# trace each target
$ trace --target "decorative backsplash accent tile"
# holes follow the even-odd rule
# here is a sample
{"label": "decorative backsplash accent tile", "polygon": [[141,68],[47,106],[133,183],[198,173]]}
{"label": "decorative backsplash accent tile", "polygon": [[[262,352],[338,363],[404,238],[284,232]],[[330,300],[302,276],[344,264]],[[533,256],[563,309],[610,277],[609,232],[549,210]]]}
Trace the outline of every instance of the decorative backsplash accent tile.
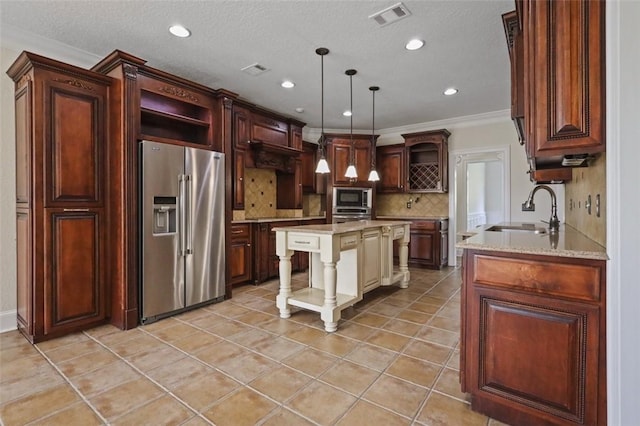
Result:
{"label": "decorative backsplash accent tile", "polygon": [[303,212],[304,216],[321,216],[325,214],[322,205],[323,195],[313,194],[303,195]]}
{"label": "decorative backsplash accent tile", "polygon": [[242,221],[246,219],[245,216],[245,211],[243,210],[233,210],[232,215],[232,220],[235,221]]}
{"label": "decorative backsplash accent tile", "polygon": [[[606,246],[606,156],[603,152],[587,168],[574,168],[572,181],[565,184],[565,222],[601,245]],[[600,194],[600,218],[596,214],[596,196]],[[591,214],[588,213],[587,206],[589,194],[591,198]]]}
{"label": "decorative backsplash accent tile", "polygon": [[[377,208],[376,213],[380,216],[402,216],[411,217],[434,216],[448,216],[449,212],[449,194],[427,194],[407,193],[405,194],[381,194],[377,195]],[[411,202],[411,208],[407,208],[407,202]]]}
{"label": "decorative backsplash accent tile", "polygon": [[245,218],[247,219],[276,217],[277,189],[277,183],[275,170],[252,168],[245,168]]}

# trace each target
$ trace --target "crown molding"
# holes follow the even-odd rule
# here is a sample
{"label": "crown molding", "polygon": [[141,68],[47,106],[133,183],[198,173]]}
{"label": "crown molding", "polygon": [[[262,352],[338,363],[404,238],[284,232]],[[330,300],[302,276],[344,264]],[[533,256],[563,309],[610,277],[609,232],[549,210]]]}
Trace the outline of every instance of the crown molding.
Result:
{"label": "crown molding", "polygon": [[63,43],[44,37],[35,34],[10,25],[2,25],[0,32],[0,46],[19,52],[25,50],[48,57],[52,57],[60,61],[84,68],[90,68],[103,58],[99,55],[79,49]]}
{"label": "crown molding", "polygon": [[[397,127],[375,130],[379,136],[378,145],[385,145],[388,140],[390,144],[395,136],[399,136],[400,134],[441,129],[442,128],[451,129],[485,125],[498,123],[511,122],[510,109],[458,117]],[[308,141],[316,143],[320,136],[320,129],[316,128],[309,128],[305,127],[303,130],[303,138]],[[345,129],[325,129],[325,133],[345,133]],[[370,132],[359,130],[354,130],[354,134],[370,134]]]}

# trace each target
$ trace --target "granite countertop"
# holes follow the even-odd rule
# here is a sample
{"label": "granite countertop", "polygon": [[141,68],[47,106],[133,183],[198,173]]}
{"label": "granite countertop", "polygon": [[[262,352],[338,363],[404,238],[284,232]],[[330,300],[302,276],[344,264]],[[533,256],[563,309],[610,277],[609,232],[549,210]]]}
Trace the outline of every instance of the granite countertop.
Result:
{"label": "granite countertop", "polygon": [[280,217],[276,218],[260,218],[240,220],[236,220],[232,221],[232,224],[255,223],[275,222],[294,221],[314,220],[319,219],[326,219],[326,216],[306,216],[304,217],[294,217],[284,218]]}
{"label": "granite countertop", "polygon": [[[541,234],[520,231],[506,232],[487,231],[492,225],[485,225],[472,236],[456,243],[457,248],[495,251],[530,254],[568,257],[589,259],[604,260],[608,259],[605,248],[568,225],[561,225],[558,234],[545,233]],[[518,222],[501,223],[500,225],[522,225]],[[547,227],[545,223],[538,223],[536,227]],[[472,230],[465,234],[473,233]]]}
{"label": "granite countertop", "polygon": [[391,220],[395,219],[402,220],[447,220],[450,218],[447,216],[392,216],[387,216],[379,215],[375,218],[381,220]]}
{"label": "granite countertop", "polygon": [[328,234],[331,235],[363,230],[368,228],[372,228],[384,226],[403,225],[410,225],[410,221],[373,220],[372,220],[363,220],[359,221],[353,221],[335,224],[302,225],[297,226],[277,227],[272,230],[277,231],[293,231],[301,233]]}

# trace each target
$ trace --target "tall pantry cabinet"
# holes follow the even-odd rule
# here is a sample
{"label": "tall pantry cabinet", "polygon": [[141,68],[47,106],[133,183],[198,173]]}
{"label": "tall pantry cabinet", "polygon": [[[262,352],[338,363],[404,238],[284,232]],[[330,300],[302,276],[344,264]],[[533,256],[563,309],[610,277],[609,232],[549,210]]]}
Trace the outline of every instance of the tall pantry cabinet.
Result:
{"label": "tall pantry cabinet", "polygon": [[109,190],[107,185],[109,174],[107,149],[108,135],[107,122],[109,89],[111,78],[52,60],[24,51],[6,73],[15,81],[17,254],[17,314],[18,328],[33,343],[103,323],[108,319],[109,272],[108,268]]}

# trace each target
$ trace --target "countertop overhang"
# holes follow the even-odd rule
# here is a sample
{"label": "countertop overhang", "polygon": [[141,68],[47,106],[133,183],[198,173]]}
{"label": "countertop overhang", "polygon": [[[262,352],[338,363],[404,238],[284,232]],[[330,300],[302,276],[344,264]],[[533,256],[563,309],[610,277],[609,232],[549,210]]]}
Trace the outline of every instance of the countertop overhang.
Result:
{"label": "countertop overhang", "polygon": [[[562,224],[558,233],[550,233],[538,234],[526,232],[503,232],[487,231],[494,224],[481,226],[473,236],[456,243],[456,248],[495,251],[528,254],[568,257],[601,260],[608,260],[605,248],[570,226]],[[521,225],[521,222],[507,222],[499,225]],[[546,226],[546,224],[535,224],[539,226]],[[466,235],[474,233],[470,230]]]}
{"label": "countertop overhang", "polygon": [[255,223],[277,222],[296,221],[300,221],[322,219],[326,219],[326,216],[307,216],[303,217],[291,217],[263,218],[259,218],[239,220],[233,220],[231,224]]}
{"label": "countertop overhang", "polygon": [[371,220],[363,220],[361,221],[355,221],[333,224],[304,225],[284,227],[277,227],[273,228],[273,231],[293,231],[301,233],[306,233],[327,234],[331,235],[336,234],[341,234],[349,232],[361,231],[369,228],[373,228],[387,226],[410,225],[410,221]]}

